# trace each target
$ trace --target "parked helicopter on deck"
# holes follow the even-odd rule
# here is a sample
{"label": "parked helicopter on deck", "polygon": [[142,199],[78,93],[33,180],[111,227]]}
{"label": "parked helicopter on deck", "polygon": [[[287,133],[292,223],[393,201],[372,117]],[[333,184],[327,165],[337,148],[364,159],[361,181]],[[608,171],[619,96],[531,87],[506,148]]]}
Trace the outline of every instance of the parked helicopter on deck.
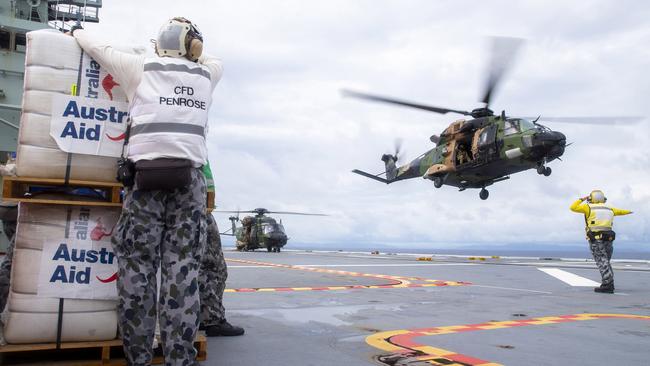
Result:
{"label": "parked helicopter on deck", "polygon": [[[249,211],[216,211],[214,212],[233,213],[237,213],[237,216],[228,217],[231,222],[231,228],[220,235],[227,235],[234,236],[236,240],[236,248],[240,251],[254,251],[255,249],[264,248],[269,252],[280,252],[282,247],[286,245],[288,238],[281,220],[279,222],[266,214],[296,215],[311,216],[328,216],[324,214],[317,214],[293,212],[275,211],[269,211],[263,208],[257,208]],[[240,220],[239,213],[251,213],[256,214],[253,216],[246,216]],[[237,222],[241,222],[242,226],[237,226]]]}

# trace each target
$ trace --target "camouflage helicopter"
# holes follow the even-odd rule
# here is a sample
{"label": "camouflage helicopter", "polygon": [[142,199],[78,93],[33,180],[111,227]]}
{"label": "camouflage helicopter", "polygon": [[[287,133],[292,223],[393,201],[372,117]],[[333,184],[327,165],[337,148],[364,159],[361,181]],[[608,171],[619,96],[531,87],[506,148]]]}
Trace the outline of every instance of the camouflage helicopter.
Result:
{"label": "camouflage helicopter", "polygon": [[[237,216],[228,217],[231,222],[231,228],[220,235],[226,235],[235,236],[236,240],[236,248],[240,251],[251,251],[261,248],[266,248],[268,252],[280,252],[288,240],[282,221],[278,222],[273,218],[265,215],[268,214],[281,214],[311,216],[328,216],[323,214],[316,214],[293,212],[269,211],[263,208],[258,208],[248,211],[216,211],[214,212],[237,213]],[[251,213],[256,214],[253,216],[246,216],[240,220],[239,213]],[[236,223],[241,220],[242,225],[238,227]]]}
{"label": "camouflage helicopter", "polygon": [[[552,171],[548,163],[561,157],[567,145],[565,135],[558,131],[554,131],[538,122],[539,118],[521,117],[508,117],[504,111],[497,115],[488,107],[494,92],[521,44],[523,40],[510,38],[495,38],[489,75],[482,102],[485,106],[469,111],[443,108],[375,95],[346,90],[342,91],[344,95],[362,99],[419,109],[442,114],[455,113],[469,117],[452,122],[440,135],[432,135],[429,140],[437,145],[405,165],[397,166],[399,155],[399,145],[393,154],[384,154],[381,158],[385,165],[385,172],[374,174],[355,169],[354,173],[388,184],[402,180],[420,177],[431,180],[437,189],[445,185],[457,187],[461,191],[470,188],[480,188],[479,197],[484,200],[488,199],[489,193],[486,187],[498,182],[509,179],[511,174],[535,168],[539,175],[550,176]],[[633,122],[640,117],[554,117],[543,119],[547,121],[585,123],[589,124]]]}

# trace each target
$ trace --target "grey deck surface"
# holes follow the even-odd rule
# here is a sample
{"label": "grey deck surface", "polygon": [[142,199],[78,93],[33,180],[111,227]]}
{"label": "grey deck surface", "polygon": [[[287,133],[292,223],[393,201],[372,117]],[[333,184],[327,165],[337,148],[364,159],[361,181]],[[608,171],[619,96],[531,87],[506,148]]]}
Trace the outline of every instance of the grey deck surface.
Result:
{"label": "grey deck surface", "polygon": [[[418,256],[353,253],[286,251],[280,253],[254,252],[237,252],[226,250],[225,258],[250,262],[229,261],[228,289],[272,288],[271,290],[251,292],[227,292],[224,297],[228,320],[247,329],[245,336],[208,338],[208,365],[377,365],[375,357],[392,353],[374,347],[366,342],[366,337],[377,332],[475,324],[587,313],[610,313],[650,316],[650,264],[646,261],[615,262],[616,294],[596,294],[591,287],[570,285],[537,269],[556,268],[596,281],[600,278],[592,260],[539,260],[535,258],[510,258],[470,260],[465,256],[434,256],[432,261],[417,261]],[[414,337],[411,341],[498,364],[513,365],[650,365],[650,319],[606,318],[462,332]],[[322,269],[397,276],[411,276],[438,280],[471,282],[471,285],[404,288],[362,288],[358,289],[271,291],[278,287],[320,287],[354,285],[377,285],[387,283],[387,279],[307,271],[291,268],[266,266],[254,262],[308,266]],[[415,365],[402,358],[396,365]]]}

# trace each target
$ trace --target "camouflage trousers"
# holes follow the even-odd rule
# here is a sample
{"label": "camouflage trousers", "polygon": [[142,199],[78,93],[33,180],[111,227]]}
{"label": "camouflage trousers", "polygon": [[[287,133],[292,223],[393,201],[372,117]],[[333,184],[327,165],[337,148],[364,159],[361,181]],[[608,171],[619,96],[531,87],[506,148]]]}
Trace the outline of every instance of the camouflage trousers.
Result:
{"label": "camouflage trousers", "polygon": [[2,262],[0,265],[0,312],[2,312],[7,303],[10,287],[10,280],[13,256],[16,228],[16,221],[15,217],[7,217],[10,216],[17,215],[17,209],[13,207],[13,211],[9,211],[4,208],[1,208],[7,212],[2,216],[6,219],[3,223],[3,230],[6,236],[9,240],[9,244]]}
{"label": "camouflage trousers", "polygon": [[201,325],[205,327],[217,324],[225,320],[225,310],[222,302],[227,278],[227,267],[222,250],[220,237],[217,225],[212,214],[206,214],[206,229],[204,245],[205,245],[200,267],[199,288],[201,303]]}
{"label": "camouflage trousers", "polygon": [[3,221],[3,230],[8,240],[11,241],[13,238],[16,232],[16,226],[17,226],[15,221],[11,222],[12,221]]}
{"label": "camouflage trousers", "polygon": [[2,262],[0,265],[0,313],[3,311],[6,305],[9,293],[10,287],[10,281],[12,265],[14,245],[15,245],[15,234],[11,239],[8,246],[6,253]]}
{"label": "camouflage trousers", "polygon": [[[200,304],[198,287],[199,265],[202,254],[201,231],[204,224],[206,188],[205,179],[200,169],[193,169],[191,183],[188,187],[171,191],[150,191],[138,190],[136,185],[125,192],[123,210],[112,241],[118,259],[119,275],[117,286],[120,299],[118,307],[118,320],[128,365],[151,365],[153,353],[152,347],[156,322],[158,318],[163,349],[166,365],[197,365],[196,358],[197,352],[193,345],[199,323]],[[156,273],[160,267],[161,283],[158,302],[156,298],[157,288]]]}
{"label": "camouflage trousers", "polygon": [[594,259],[600,272],[602,279],[602,286],[609,286],[614,284],[614,280],[613,271],[610,262],[613,252],[613,245],[612,241],[595,240],[590,242],[590,248]]}

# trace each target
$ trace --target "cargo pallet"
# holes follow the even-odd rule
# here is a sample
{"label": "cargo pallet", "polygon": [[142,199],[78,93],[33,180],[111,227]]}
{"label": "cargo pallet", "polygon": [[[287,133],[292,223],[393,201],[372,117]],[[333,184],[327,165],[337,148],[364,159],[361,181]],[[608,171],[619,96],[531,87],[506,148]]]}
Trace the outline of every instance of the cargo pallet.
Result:
{"label": "cargo pallet", "polygon": [[[93,206],[122,207],[122,198],[121,191],[123,187],[121,183],[113,182],[103,182],[76,180],[70,180],[66,183],[64,179],[35,178],[19,177],[3,177],[4,182],[2,193],[2,201],[15,202],[23,202],[53,204]],[[39,194],[34,194],[33,190],[44,189],[58,189],[62,191],[77,188],[90,188],[105,196],[105,199],[100,201],[89,199],[84,199],[84,196],[71,195],[68,200],[60,196],[56,198],[39,198]],[[214,209],[215,191],[207,191],[207,205],[206,207],[209,213]],[[54,191],[50,193],[58,193]]]}
{"label": "cargo pallet", "polygon": [[[121,197],[122,184],[115,182],[101,182],[77,180],[70,180],[66,182],[64,179],[33,178],[21,177],[4,177],[2,200],[12,202],[21,202],[74,205],[120,207],[122,206],[122,195]],[[64,197],[59,195],[55,198],[48,198],[44,196],[49,193],[56,194],[73,189],[78,189],[80,188],[88,188],[96,191],[104,198],[100,200],[78,195],[71,195]]]}
{"label": "cargo pallet", "polygon": [[[35,366],[48,365],[85,366],[119,366],[126,365],[123,352],[123,345],[120,339],[104,341],[76,342],[63,342],[57,350],[57,343],[9,345],[0,346],[0,364],[6,366],[18,365],[22,366],[31,365]],[[206,337],[201,334],[196,337],[195,346],[198,352],[197,361],[203,361],[207,359],[207,344]],[[153,364],[163,364],[164,360],[158,348],[153,360]]]}

